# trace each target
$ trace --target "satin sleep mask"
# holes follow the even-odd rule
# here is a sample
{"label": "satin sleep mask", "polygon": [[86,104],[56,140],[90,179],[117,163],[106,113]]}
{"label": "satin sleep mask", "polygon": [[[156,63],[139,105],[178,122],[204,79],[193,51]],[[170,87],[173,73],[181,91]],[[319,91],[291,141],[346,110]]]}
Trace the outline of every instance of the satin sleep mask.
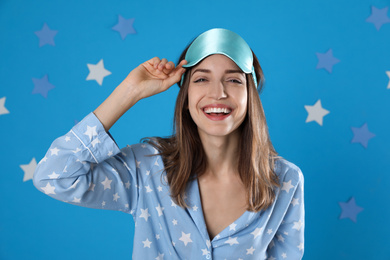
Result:
{"label": "satin sleep mask", "polygon": [[[182,67],[186,68],[193,67],[209,55],[216,54],[222,54],[228,57],[235,62],[238,67],[245,73],[252,73],[252,74],[256,88],[257,88],[257,81],[255,71],[253,65],[253,57],[251,49],[244,39],[234,32],[221,28],[215,28],[207,31],[198,36],[192,43],[188,49],[185,58],[188,63]],[[182,86],[184,79],[185,73],[183,73],[180,84]]]}

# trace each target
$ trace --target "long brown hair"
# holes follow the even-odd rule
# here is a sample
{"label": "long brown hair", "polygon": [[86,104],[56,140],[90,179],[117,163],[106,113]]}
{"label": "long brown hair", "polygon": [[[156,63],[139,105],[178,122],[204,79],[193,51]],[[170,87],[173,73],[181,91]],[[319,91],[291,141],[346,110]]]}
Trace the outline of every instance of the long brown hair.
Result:
{"label": "long brown hair", "polygon": [[[251,74],[246,74],[248,93],[248,103],[247,114],[243,122],[240,127],[241,131],[241,137],[239,149],[239,159],[238,168],[241,179],[246,189],[247,205],[247,210],[255,212],[268,208],[273,202],[275,198],[274,188],[279,186],[278,178],[274,171],[275,160],[280,158],[276,152],[272,144],[269,136],[268,129],[262,105],[259,95],[263,89],[264,77],[258,60],[252,50],[254,59],[253,63],[259,87],[257,91]],[[180,86],[180,90],[176,102],[174,118],[174,128],[175,132],[172,136],[165,138],[159,137],[147,138],[141,139],[154,146],[162,157],[167,175],[167,179],[170,189],[171,197],[175,203],[182,207],[189,207],[185,200],[185,193],[188,182],[193,180],[205,173],[207,165],[207,161],[196,125],[192,119],[188,109],[188,90],[191,72],[191,68],[187,68],[182,86]],[[190,44],[182,53],[177,64],[184,58]]]}

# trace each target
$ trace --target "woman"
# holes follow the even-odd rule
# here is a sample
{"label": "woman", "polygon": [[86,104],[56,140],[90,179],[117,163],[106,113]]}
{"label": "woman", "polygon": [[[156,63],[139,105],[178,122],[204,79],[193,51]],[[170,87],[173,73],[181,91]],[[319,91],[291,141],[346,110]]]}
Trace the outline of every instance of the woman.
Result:
{"label": "woman", "polygon": [[[54,198],[77,205],[95,208],[118,210],[132,214],[136,225],[133,252],[133,259],[299,259],[303,256],[304,222],[303,177],[300,168],[278,156],[270,141],[265,118],[258,92],[261,92],[263,77],[259,62],[246,42],[237,34],[229,30],[217,28],[205,32],[196,38],[182,54],[177,66],[165,59],[154,58],[135,68],[104,102],[65,135],[56,139],[36,169],[34,176],[34,184],[38,189]],[[180,91],[176,102],[175,115],[176,132],[169,138],[151,138],[142,143],[119,149],[108,131],[115,122],[139,100],[164,91],[179,81]]]}

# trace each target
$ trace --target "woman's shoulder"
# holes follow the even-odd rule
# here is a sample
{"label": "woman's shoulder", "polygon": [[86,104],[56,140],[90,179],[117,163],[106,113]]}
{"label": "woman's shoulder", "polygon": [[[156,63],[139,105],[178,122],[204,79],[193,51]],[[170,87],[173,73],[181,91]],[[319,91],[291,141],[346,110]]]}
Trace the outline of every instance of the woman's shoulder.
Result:
{"label": "woman's shoulder", "polygon": [[274,170],[275,172],[281,180],[292,179],[296,180],[298,182],[302,180],[303,180],[303,175],[301,169],[295,164],[281,157],[275,160],[275,165]]}

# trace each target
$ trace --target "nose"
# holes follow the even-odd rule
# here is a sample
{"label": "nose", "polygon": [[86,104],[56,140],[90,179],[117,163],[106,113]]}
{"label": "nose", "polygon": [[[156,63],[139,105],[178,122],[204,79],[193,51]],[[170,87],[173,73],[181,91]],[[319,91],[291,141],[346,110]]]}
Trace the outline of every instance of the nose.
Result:
{"label": "nose", "polygon": [[225,87],[222,81],[217,81],[212,84],[210,84],[208,93],[209,97],[211,97],[217,100],[223,99],[227,97],[227,95]]}

